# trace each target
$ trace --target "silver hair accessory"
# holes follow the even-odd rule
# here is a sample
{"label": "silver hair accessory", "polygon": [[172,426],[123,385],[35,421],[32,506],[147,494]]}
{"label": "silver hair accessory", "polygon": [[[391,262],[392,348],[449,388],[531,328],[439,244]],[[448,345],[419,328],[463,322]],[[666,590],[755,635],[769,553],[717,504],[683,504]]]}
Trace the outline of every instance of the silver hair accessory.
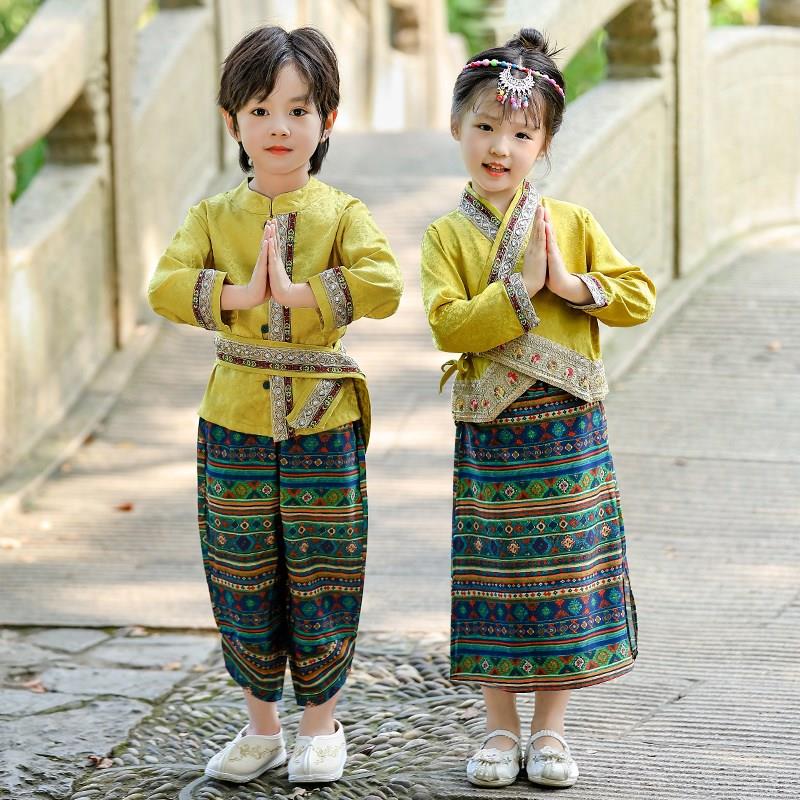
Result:
{"label": "silver hair accessory", "polygon": [[[545,73],[517,64],[496,59],[483,59],[471,62],[465,65],[462,71],[478,67],[504,67],[498,78],[497,101],[504,105],[508,101],[513,108],[526,109],[530,104],[530,95],[535,82],[535,78],[539,78],[550,83],[563,98],[564,90],[555,80]],[[513,71],[525,73],[525,77],[517,77]]]}

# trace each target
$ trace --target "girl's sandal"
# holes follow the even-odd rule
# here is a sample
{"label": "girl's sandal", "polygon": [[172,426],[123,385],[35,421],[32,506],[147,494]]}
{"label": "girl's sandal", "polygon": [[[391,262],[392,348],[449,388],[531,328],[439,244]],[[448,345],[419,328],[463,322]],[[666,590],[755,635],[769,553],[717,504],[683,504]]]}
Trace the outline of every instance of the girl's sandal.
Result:
{"label": "girl's sandal", "polygon": [[[575,784],[579,775],[578,767],[571,755],[570,749],[564,737],[556,731],[548,729],[543,729],[532,734],[528,742],[526,753],[526,770],[529,780],[534,784],[553,787],[569,787]],[[534,741],[546,736],[553,737],[561,743],[564,749],[560,751],[549,745],[539,749],[534,748]]]}
{"label": "girl's sandal", "polygon": [[[502,787],[512,784],[517,778],[519,773],[521,753],[519,736],[510,731],[503,729],[498,729],[486,734],[482,742],[481,748],[471,757],[467,763],[466,771],[469,782],[475,785],[485,787]],[[507,751],[496,748],[484,748],[485,743],[495,736],[503,736],[511,739],[514,743],[513,747]]]}

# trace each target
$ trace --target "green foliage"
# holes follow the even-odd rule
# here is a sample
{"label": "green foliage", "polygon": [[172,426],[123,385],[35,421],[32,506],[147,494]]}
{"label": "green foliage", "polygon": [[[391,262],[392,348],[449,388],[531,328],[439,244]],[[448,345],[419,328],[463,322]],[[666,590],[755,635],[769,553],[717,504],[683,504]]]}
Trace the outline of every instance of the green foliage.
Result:
{"label": "green foliage", "polygon": [[711,24],[715,26],[757,24],[758,20],[758,0],[710,0],[710,6]]}
{"label": "green foliage", "polygon": [[460,34],[466,38],[469,54],[473,55],[493,45],[493,39],[487,25],[487,13],[492,0],[447,0],[448,26],[451,32]]}
{"label": "green foliage", "polygon": [[[22,30],[41,5],[44,0],[0,0],[0,51],[4,50]],[[16,187],[11,199],[13,203],[21,195],[46,160],[46,145],[43,139],[35,143],[25,151],[16,157],[14,166],[16,178]]]}
{"label": "green foliage", "polygon": [[27,23],[44,0],[0,0],[0,51],[6,48]]}
{"label": "green foliage", "polygon": [[567,90],[567,102],[569,103],[603,81],[607,74],[608,63],[605,49],[607,34],[605,30],[600,30],[592,36],[572,58],[563,69]]}

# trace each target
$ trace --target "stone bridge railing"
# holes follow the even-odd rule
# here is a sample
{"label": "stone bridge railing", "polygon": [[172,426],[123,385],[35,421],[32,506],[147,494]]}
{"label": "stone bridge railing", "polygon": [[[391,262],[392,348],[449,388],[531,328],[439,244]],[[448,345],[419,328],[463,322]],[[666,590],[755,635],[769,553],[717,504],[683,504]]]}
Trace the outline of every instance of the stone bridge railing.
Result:
{"label": "stone bridge railing", "polygon": [[[237,150],[227,138],[215,108],[219,66],[230,46],[248,29],[269,21],[289,27],[314,24],[330,36],[339,55],[344,90],[338,128],[378,129],[441,124],[448,103],[453,67],[442,2],[435,0],[48,0],[0,58],[0,385],[0,479],[44,438],[53,435],[69,410],[84,401],[87,386],[113,353],[130,346],[144,313],[144,289],[154,263],[188,208],[220,173],[235,163]],[[13,206],[13,158],[42,137],[47,141],[48,161]]]}

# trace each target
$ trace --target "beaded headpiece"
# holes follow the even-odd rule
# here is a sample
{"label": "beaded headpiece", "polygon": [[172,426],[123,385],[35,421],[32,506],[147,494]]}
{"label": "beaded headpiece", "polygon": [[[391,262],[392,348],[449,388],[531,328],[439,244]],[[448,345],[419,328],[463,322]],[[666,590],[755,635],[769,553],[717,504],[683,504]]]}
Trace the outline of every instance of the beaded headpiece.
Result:
{"label": "beaded headpiece", "polygon": [[[564,92],[562,88],[554,79],[542,72],[531,68],[509,62],[496,59],[483,59],[470,62],[463,67],[462,71],[479,67],[504,67],[498,78],[498,85],[496,99],[502,104],[509,102],[512,108],[526,109],[530,103],[530,94],[535,82],[535,77],[548,81],[564,98]],[[525,73],[525,77],[517,77],[513,71]]]}

